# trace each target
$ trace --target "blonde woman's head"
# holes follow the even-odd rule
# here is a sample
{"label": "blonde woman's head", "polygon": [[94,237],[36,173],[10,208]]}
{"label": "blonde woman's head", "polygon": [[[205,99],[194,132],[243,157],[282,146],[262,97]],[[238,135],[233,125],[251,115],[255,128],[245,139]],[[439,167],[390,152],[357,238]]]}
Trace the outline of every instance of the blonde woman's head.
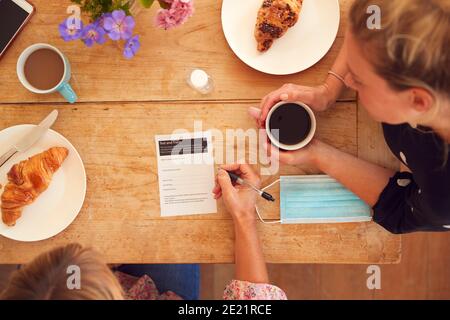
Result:
{"label": "blonde woman's head", "polygon": [[[116,278],[97,252],[89,248],[83,248],[77,244],[72,244],[62,247],[60,247],[40,255],[31,262],[15,272],[12,276],[5,290],[0,296],[1,299],[51,300],[119,300],[123,298],[121,286]],[[75,288],[68,284],[68,278],[71,276],[73,265],[80,271],[80,285],[79,289]]]}
{"label": "blonde woman's head", "polygon": [[[350,27],[347,33],[345,46],[350,73],[346,79],[348,85],[358,91],[362,104],[376,120],[392,124],[408,123],[428,125],[439,115],[445,114],[450,116],[450,1],[446,0],[355,0],[350,12]],[[375,5],[379,10],[381,21],[380,28],[369,28],[367,21],[375,13],[367,9]]]}

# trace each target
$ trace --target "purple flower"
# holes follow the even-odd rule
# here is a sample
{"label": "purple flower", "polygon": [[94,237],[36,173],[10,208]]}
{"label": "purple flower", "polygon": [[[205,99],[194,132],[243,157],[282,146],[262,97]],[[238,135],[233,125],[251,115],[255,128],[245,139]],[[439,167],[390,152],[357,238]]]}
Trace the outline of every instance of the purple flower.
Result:
{"label": "purple flower", "polygon": [[121,39],[128,40],[132,35],[133,29],[135,25],[135,22],[132,16],[127,16],[123,10],[116,10],[112,12],[111,17],[105,17],[103,26],[108,33],[109,37],[113,40],[117,40]]}
{"label": "purple flower", "polygon": [[110,19],[112,16],[112,14],[110,13],[103,13],[94,23],[96,26],[104,28],[104,23],[105,19],[109,17]]}
{"label": "purple flower", "polygon": [[98,26],[94,23],[87,25],[82,31],[82,37],[81,37],[83,41],[88,47],[92,47],[96,41],[98,44],[102,44],[106,41],[105,36],[106,32],[105,31],[102,27]]}
{"label": "purple flower", "polygon": [[156,17],[156,24],[159,28],[166,29],[170,29],[181,25],[187,21],[187,19],[193,15],[194,9],[193,0],[164,0],[165,3],[170,4],[170,8],[166,9],[160,9]]}
{"label": "purple flower", "polygon": [[123,54],[125,58],[129,59],[133,58],[139,49],[140,48],[139,35],[135,35],[126,42]]}
{"label": "purple flower", "polygon": [[65,41],[69,41],[78,39],[81,37],[83,26],[83,24],[81,20],[76,18],[69,18],[59,25],[59,31],[61,36],[64,40]]}

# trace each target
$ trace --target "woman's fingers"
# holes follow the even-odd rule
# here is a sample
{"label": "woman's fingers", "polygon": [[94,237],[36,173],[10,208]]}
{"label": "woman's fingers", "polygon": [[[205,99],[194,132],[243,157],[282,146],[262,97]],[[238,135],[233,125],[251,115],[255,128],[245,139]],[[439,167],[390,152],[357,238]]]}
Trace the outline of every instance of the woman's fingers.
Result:
{"label": "woman's fingers", "polygon": [[270,142],[271,141],[266,141],[263,145],[263,147],[268,157],[270,158],[271,162],[274,161],[279,161],[280,156],[279,149],[273,146]]}
{"label": "woman's fingers", "polygon": [[217,177],[218,182],[222,191],[222,193],[229,193],[234,191],[235,190],[233,186],[230,178],[228,174],[225,170],[219,170]]}
{"label": "woman's fingers", "polygon": [[264,97],[261,103],[261,110],[260,123],[264,123],[267,116],[270,110],[274,105],[280,101],[281,101],[281,95],[285,93],[286,93],[286,89],[283,87],[270,93]]}
{"label": "woman's fingers", "polygon": [[216,194],[219,193],[221,189],[219,184],[218,183],[217,181],[212,191],[215,195]]}
{"label": "woman's fingers", "polygon": [[248,109],[248,113],[251,117],[255,119],[257,126],[257,127],[262,129],[265,128],[265,123],[261,123],[260,119],[261,115],[261,109],[254,107],[249,107]]}
{"label": "woman's fingers", "polygon": [[240,170],[242,173],[242,177],[252,183],[259,183],[259,177],[253,169],[247,164],[241,164],[240,166]]}
{"label": "woman's fingers", "polygon": [[281,101],[285,101],[289,100],[289,93],[283,93],[280,95],[280,99]]}
{"label": "woman's fingers", "polygon": [[266,105],[267,99],[268,99],[270,94],[265,96],[264,96],[261,101],[260,105],[260,109],[261,111],[258,119],[257,120],[258,126],[261,126],[261,123],[264,122],[260,119],[263,119],[263,112]]}
{"label": "woman's fingers", "polygon": [[267,116],[270,110],[276,103],[280,101],[280,97],[281,93],[279,89],[270,94],[266,97],[262,104],[261,111],[261,115],[259,120],[260,124],[265,122]]}
{"label": "woman's fingers", "polygon": [[270,93],[264,97],[261,101],[260,108],[261,110],[260,123],[264,122],[270,110],[274,105],[280,101],[284,101],[292,99],[292,97],[296,91],[295,89],[297,86],[290,84],[285,84],[280,88]]}
{"label": "woman's fingers", "polygon": [[220,169],[227,171],[236,171],[240,169],[240,164],[236,163],[232,164],[226,164],[220,165]]}
{"label": "woman's fingers", "polygon": [[245,164],[227,164],[219,166],[222,170],[219,171],[224,171],[224,170],[233,172],[240,176],[242,178],[247,180],[252,183],[259,183],[259,177],[256,172],[252,169],[250,165],[243,163]]}
{"label": "woman's fingers", "polygon": [[260,118],[261,114],[261,109],[254,107],[249,107],[248,110],[248,114],[256,120],[258,120]]}
{"label": "woman's fingers", "polygon": [[274,161],[280,162],[286,164],[291,164],[293,156],[294,151],[283,151],[281,150],[277,147],[271,144],[270,141],[265,141],[267,142],[263,143],[263,147],[268,157],[270,158],[271,162]]}
{"label": "woman's fingers", "polygon": [[215,185],[212,191],[214,194],[218,194],[216,193],[220,192],[221,188],[220,190],[220,184],[219,186],[218,180],[217,173],[215,176]]}
{"label": "woman's fingers", "polygon": [[222,195],[222,191],[220,186],[218,182],[216,182],[216,184],[212,192],[214,196],[214,199],[219,199]]}

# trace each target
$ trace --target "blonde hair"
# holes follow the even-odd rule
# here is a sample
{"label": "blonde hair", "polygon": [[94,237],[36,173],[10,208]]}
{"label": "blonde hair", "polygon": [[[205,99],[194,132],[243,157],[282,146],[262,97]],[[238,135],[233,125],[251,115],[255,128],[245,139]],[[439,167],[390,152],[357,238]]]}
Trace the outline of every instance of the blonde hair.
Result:
{"label": "blonde hair", "polygon": [[[424,88],[434,97],[434,107],[424,116],[423,123],[438,115],[443,101],[450,101],[450,0],[355,0],[350,11],[350,25],[351,31],[355,38],[363,47],[376,73],[386,80],[392,89],[400,91],[415,87]],[[380,7],[381,17],[381,29],[368,29],[367,22],[369,15],[366,10],[372,5]],[[444,142],[444,154],[446,163],[448,155],[448,144]]]}
{"label": "blonde hair", "polygon": [[[122,289],[117,279],[109,268],[103,261],[98,253],[90,248],[82,248],[82,246],[77,244],[70,244],[66,246],[57,248],[42,254],[13,274],[5,290],[0,296],[1,299],[46,300],[119,300],[123,299],[123,294]],[[81,285],[80,289],[69,289],[67,283],[68,277],[71,275],[67,273],[69,266],[78,266],[81,274]]]}
{"label": "blonde hair", "polygon": [[[401,90],[416,86],[427,88],[432,92],[450,98],[450,1],[446,0],[356,0],[352,6],[350,13],[351,30],[356,39],[363,43],[365,48],[369,50],[368,55],[377,73],[385,79],[394,89]],[[381,10],[381,29],[368,29],[367,24],[368,15],[367,8],[371,5],[377,5]]]}

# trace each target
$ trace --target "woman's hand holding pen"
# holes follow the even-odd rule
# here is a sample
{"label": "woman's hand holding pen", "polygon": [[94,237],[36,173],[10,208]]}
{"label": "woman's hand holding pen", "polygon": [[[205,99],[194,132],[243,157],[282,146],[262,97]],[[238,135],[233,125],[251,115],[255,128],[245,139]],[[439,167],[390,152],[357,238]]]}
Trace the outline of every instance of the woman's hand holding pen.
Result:
{"label": "woman's hand holding pen", "polygon": [[[222,165],[218,172],[216,180],[216,185],[213,191],[216,199],[222,198],[228,211],[231,215],[234,223],[235,243],[235,279],[245,281],[256,283],[269,283],[269,279],[263,253],[256,226],[256,212],[255,208],[256,200],[260,195],[249,184],[256,188],[260,188],[260,178],[252,169],[248,164],[233,164],[231,165]],[[230,176],[228,172],[232,172],[248,183],[233,185]]]}
{"label": "woman's hand holding pen", "polygon": [[256,200],[259,195],[251,187],[244,185],[233,185],[227,171],[231,171],[258,188],[260,187],[260,178],[252,169],[248,164],[232,164],[228,165],[222,165],[219,170],[216,179],[216,185],[213,191],[216,199],[222,198],[228,211],[231,215],[235,223],[238,222],[254,224],[256,223],[256,217],[255,208]]}

